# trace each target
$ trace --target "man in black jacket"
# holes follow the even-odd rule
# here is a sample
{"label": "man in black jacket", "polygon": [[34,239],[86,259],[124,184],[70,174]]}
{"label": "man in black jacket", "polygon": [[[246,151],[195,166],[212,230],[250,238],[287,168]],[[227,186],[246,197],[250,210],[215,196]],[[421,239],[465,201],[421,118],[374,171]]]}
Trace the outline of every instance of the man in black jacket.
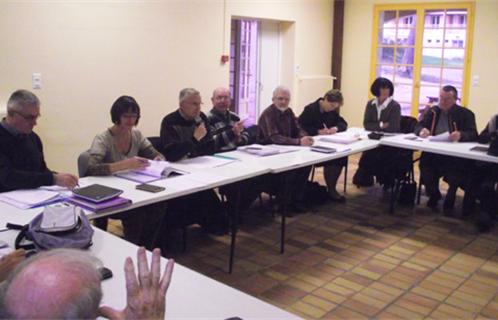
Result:
{"label": "man in black jacket", "polygon": [[[423,118],[417,125],[415,129],[415,134],[423,138],[448,132],[450,141],[456,142],[477,141],[477,134],[475,118],[473,112],[456,104],[458,98],[458,94],[455,87],[447,85],[442,88],[440,92],[439,105],[434,106],[427,111]],[[421,179],[426,188],[426,192],[429,197],[427,206],[433,210],[437,210],[437,205],[442,196],[439,190],[439,179],[443,176],[445,181],[450,185],[444,202],[443,208],[446,214],[451,213],[454,205],[456,191],[459,185],[461,185],[463,176],[462,173],[469,161],[464,159],[424,152],[423,151],[420,163]]]}
{"label": "man in black jacket", "polygon": [[47,168],[44,158],[41,139],[33,130],[40,115],[40,100],[32,93],[25,90],[17,90],[10,97],[7,104],[7,116],[0,123],[0,192],[22,189],[29,189],[47,185],[57,185],[70,188],[75,187],[78,181],[77,177],[71,174],[65,173],[54,173]]}
{"label": "man in black jacket", "polygon": [[[183,159],[214,154],[216,150],[215,142],[210,131],[206,115],[200,111],[202,102],[200,92],[192,88],[184,88],[179,95],[179,108],[163,118],[160,131],[161,145],[160,150],[168,161],[179,161]],[[200,192],[168,201],[168,207],[169,223],[174,226],[181,226],[198,223],[215,233],[223,233],[226,227],[219,199],[212,189]]]}

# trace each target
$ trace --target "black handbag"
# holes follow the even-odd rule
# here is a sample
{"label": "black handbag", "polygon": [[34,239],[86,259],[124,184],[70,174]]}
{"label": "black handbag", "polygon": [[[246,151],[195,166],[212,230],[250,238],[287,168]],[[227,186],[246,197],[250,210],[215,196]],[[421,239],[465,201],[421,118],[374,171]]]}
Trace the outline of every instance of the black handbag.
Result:
{"label": "black handbag", "polygon": [[413,171],[409,171],[407,175],[403,178],[400,184],[400,189],[399,193],[398,202],[401,205],[413,206],[415,203],[416,194],[417,190],[417,184],[415,180],[413,175]]}

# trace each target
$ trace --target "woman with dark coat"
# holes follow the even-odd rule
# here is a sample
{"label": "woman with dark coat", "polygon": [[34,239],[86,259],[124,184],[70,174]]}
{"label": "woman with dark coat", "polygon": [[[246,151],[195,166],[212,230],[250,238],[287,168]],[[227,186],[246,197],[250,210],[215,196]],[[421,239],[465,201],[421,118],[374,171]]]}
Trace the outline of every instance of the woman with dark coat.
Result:
{"label": "woman with dark coat", "polygon": [[[334,89],[328,91],[323,97],[308,105],[304,109],[298,120],[300,127],[311,136],[322,135],[329,135],[347,130],[347,123],[340,115],[340,108],[343,104],[343,97],[340,91]],[[331,201],[341,202],[345,202],[345,197],[339,194],[336,189],[336,184],[344,166],[347,164],[347,157],[342,158],[330,161],[324,164],[323,174],[325,179],[330,197]]]}
{"label": "woman with dark coat", "polygon": [[[379,77],[372,84],[370,90],[374,98],[367,102],[364,115],[364,128],[369,131],[376,131],[392,133],[400,132],[401,109],[399,103],[392,98],[394,91],[393,83],[388,79]],[[375,183],[373,177],[375,176],[378,183],[382,184],[386,190],[393,184],[393,172],[392,167],[394,159],[391,148],[387,147],[381,147],[363,153],[359,163],[359,167],[353,178],[353,183],[358,186],[371,186]]]}

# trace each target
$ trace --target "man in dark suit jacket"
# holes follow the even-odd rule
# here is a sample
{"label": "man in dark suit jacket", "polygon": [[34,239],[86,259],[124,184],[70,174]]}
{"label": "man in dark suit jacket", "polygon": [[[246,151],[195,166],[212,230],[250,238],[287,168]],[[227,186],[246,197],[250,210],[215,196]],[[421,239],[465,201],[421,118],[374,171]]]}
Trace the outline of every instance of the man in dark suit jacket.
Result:
{"label": "man in dark suit jacket", "polygon": [[[456,142],[477,141],[477,134],[475,118],[473,112],[456,104],[458,98],[458,94],[456,88],[448,85],[443,87],[440,92],[439,104],[430,108],[415,128],[415,134],[423,138],[448,132],[450,141]],[[443,176],[445,181],[450,185],[444,203],[443,208],[446,214],[450,214],[454,205],[456,191],[459,185],[461,185],[463,176],[462,173],[469,160],[431,153],[423,152],[420,162],[420,167],[422,182],[425,186],[427,195],[430,197],[426,205],[433,210],[437,210],[438,201],[442,198],[439,188],[439,179]]]}

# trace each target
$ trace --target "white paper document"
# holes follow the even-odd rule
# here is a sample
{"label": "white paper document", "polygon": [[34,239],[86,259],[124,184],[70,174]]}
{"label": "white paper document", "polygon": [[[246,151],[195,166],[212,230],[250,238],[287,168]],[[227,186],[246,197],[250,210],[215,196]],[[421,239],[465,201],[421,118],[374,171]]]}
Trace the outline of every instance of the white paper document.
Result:
{"label": "white paper document", "polygon": [[317,137],[318,140],[321,141],[335,143],[344,144],[348,144],[353,143],[360,140],[360,138],[359,134],[355,134],[347,132],[340,132],[342,133],[338,133],[331,135],[325,135]]}
{"label": "white paper document", "polygon": [[295,146],[287,146],[277,145],[271,144],[273,145],[269,145],[251,144],[253,145],[237,147],[237,150],[241,151],[258,156],[268,156],[272,155],[285,153],[292,152],[300,150],[300,148]]}
{"label": "white paper document", "polygon": [[31,208],[42,205],[55,202],[61,199],[61,198],[58,192],[40,189],[27,189],[23,190],[17,190],[8,192],[0,193],[0,201],[4,202],[11,205],[21,209],[26,209]]}
{"label": "white paper document", "polygon": [[450,137],[450,133],[449,132],[445,132],[435,136],[429,136],[428,139],[429,141],[438,142],[449,142],[451,141],[449,137]]}
{"label": "white paper document", "polygon": [[207,156],[201,156],[199,157],[191,158],[183,160],[178,162],[172,163],[172,166],[175,170],[179,170],[185,172],[193,172],[204,169],[208,169],[217,167],[225,165],[239,160],[225,157]]}

